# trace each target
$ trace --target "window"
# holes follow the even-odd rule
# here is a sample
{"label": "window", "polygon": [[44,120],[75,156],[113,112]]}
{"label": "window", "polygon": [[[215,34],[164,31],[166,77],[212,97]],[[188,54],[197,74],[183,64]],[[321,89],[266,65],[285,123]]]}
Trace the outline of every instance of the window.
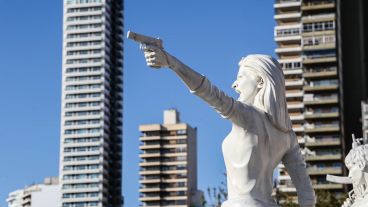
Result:
{"label": "window", "polygon": [[67,0],[67,4],[79,4],[94,3],[101,3],[102,0]]}
{"label": "window", "polygon": [[82,67],[78,68],[68,68],[66,69],[66,73],[70,73],[85,72],[100,71],[101,71],[102,68],[100,67]]}
{"label": "window", "polygon": [[335,28],[335,24],[334,21],[326,21],[328,22],[323,22],[307,23],[303,24],[303,31],[306,32],[323,31],[327,30],[331,30]]}

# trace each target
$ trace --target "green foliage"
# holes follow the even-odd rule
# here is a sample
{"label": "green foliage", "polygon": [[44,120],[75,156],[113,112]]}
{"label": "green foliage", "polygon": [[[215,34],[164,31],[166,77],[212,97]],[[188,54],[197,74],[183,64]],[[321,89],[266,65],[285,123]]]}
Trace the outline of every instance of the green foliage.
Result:
{"label": "green foliage", "polygon": [[[316,195],[316,206],[314,207],[337,207],[341,206],[347,197],[347,195],[345,194],[339,194],[333,193],[329,191],[323,190],[317,190],[315,191]],[[275,198],[279,205],[283,207],[298,207],[299,205],[289,196],[285,193],[284,192],[276,191],[276,198]]]}
{"label": "green foliage", "polygon": [[292,197],[288,196],[288,194],[280,191],[276,188],[275,195],[275,199],[278,204],[283,207],[298,207],[299,205],[294,201],[293,201]]}
{"label": "green foliage", "polygon": [[329,191],[323,190],[315,190],[317,199],[316,207],[334,207],[341,206],[346,198],[347,198],[347,195],[345,194],[338,195]]}
{"label": "green foliage", "polygon": [[205,203],[209,205],[207,206],[216,207],[221,207],[221,203],[225,201],[227,198],[227,194],[226,187],[222,186],[218,186],[216,187],[211,187],[213,188],[208,187],[207,190],[207,194],[209,199],[209,203]]}
{"label": "green foliage", "polygon": [[[316,207],[337,207],[341,206],[348,196],[347,194],[339,194],[335,193],[325,190],[315,190],[316,196]],[[207,194],[208,200],[204,199],[204,206],[209,207],[221,207],[221,205],[227,198],[226,183],[221,181],[221,185],[216,187],[207,187]],[[275,195],[275,199],[281,207],[299,207],[296,201],[286,193],[279,191],[276,187]]]}
{"label": "green foliage", "polygon": [[[208,187],[207,190],[208,202],[205,198],[204,201],[204,206],[213,207],[221,207],[221,203],[223,203],[226,199],[227,201],[227,194],[226,183],[223,181],[222,181],[220,186],[214,187]],[[226,178],[226,174],[224,174],[225,176]]]}

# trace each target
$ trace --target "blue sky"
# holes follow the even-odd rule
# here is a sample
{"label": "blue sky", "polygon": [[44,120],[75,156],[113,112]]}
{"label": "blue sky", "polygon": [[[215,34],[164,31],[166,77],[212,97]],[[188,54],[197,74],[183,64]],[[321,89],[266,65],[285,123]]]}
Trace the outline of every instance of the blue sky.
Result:
{"label": "blue sky", "polygon": [[[12,1],[0,0],[0,23],[1,27],[0,40],[0,92],[1,96],[0,107],[0,207],[6,207],[5,199],[8,193],[29,184],[41,182],[45,176],[54,176],[58,174],[60,126],[62,19],[62,0]],[[206,75],[211,81],[233,97],[237,96],[230,86],[237,74],[237,64],[241,57],[251,53],[261,53],[274,55],[273,24],[273,1],[269,0],[258,1],[244,0],[223,1],[217,0],[154,1],[134,0],[126,0],[124,16],[125,20],[125,33],[128,29],[145,34],[163,38],[165,49],[199,72]],[[162,110],[176,107],[180,112],[182,121],[198,128],[198,187],[204,191],[208,186],[218,186],[224,179],[223,174],[225,170],[221,153],[221,142],[232,126],[198,98],[190,94],[178,78],[168,69],[154,70],[147,68],[142,54],[137,43],[125,39],[124,64],[124,131],[123,162],[123,193],[127,207],[138,206],[138,154],[139,136],[138,125],[142,124],[162,122]]]}

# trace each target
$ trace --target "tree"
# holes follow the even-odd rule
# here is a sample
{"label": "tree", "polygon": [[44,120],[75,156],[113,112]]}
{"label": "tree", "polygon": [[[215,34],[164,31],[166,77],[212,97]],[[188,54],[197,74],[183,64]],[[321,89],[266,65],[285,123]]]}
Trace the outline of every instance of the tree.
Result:
{"label": "tree", "polygon": [[[207,192],[208,200],[210,201],[205,200],[204,203],[209,207],[221,207],[221,205],[227,198],[226,182],[222,181],[220,186],[214,187],[209,187],[207,188]],[[226,173],[224,173],[225,177],[226,179]]]}
{"label": "tree", "polygon": [[335,193],[331,193],[330,191],[322,190],[315,190],[317,199],[316,207],[332,207],[341,206],[345,200],[346,198],[346,194],[338,195]]}

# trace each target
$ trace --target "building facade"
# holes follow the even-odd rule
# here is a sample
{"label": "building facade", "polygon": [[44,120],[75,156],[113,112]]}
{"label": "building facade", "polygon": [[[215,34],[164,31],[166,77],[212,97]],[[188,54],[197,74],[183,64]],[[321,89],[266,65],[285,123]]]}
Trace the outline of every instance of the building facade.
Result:
{"label": "building facade", "polygon": [[58,177],[49,177],[45,179],[43,184],[37,184],[28,186],[23,189],[21,189],[11,192],[6,200],[8,204],[8,207],[43,207],[58,206],[60,202],[60,194],[59,181]]}
{"label": "building facade", "polygon": [[[275,40],[278,46],[275,50],[277,54],[285,76],[285,80],[287,104],[291,120],[307,164],[307,170],[309,174],[314,188],[326,190],[333,192],[344,192],[342,184],[334,184],[326,181],[326,174],[343,175],[344,137],[342,133],[340,90],[340,79],[338,67],[336,40],[336,4],[334,0],[278,0],[274,3],[276,24],[275,31]],[[289,176],[281,163],[278,189],[282,191],[296,197],[296,192]]]}
{"label": "building facade", "polygon": [[61,202],[60,207],[87,207],[91,206],[106,207],[122,207],[122,190],[121,186],[122,178],[122,94],[123,43],[123,0],[64,0],[63,23],[63,45],[62,78],[61,133],[60,168]]}
{"label": "building facade", "polygon": [[141,206],[152,206],[161,207],[163,206],[178,207],[201,206],[201,192],[197,190],[197,133],[196,129],[185,123],[180,123],[179,114],[176,110],[164,110],[164,120],[163,124],[154,124],[140,125],[139,129],[141,133],[140,142],[141,140],[140,148],[141,152],[139,156],[141,160],[139,164],[140,168],[140,190],[139,188]]}

